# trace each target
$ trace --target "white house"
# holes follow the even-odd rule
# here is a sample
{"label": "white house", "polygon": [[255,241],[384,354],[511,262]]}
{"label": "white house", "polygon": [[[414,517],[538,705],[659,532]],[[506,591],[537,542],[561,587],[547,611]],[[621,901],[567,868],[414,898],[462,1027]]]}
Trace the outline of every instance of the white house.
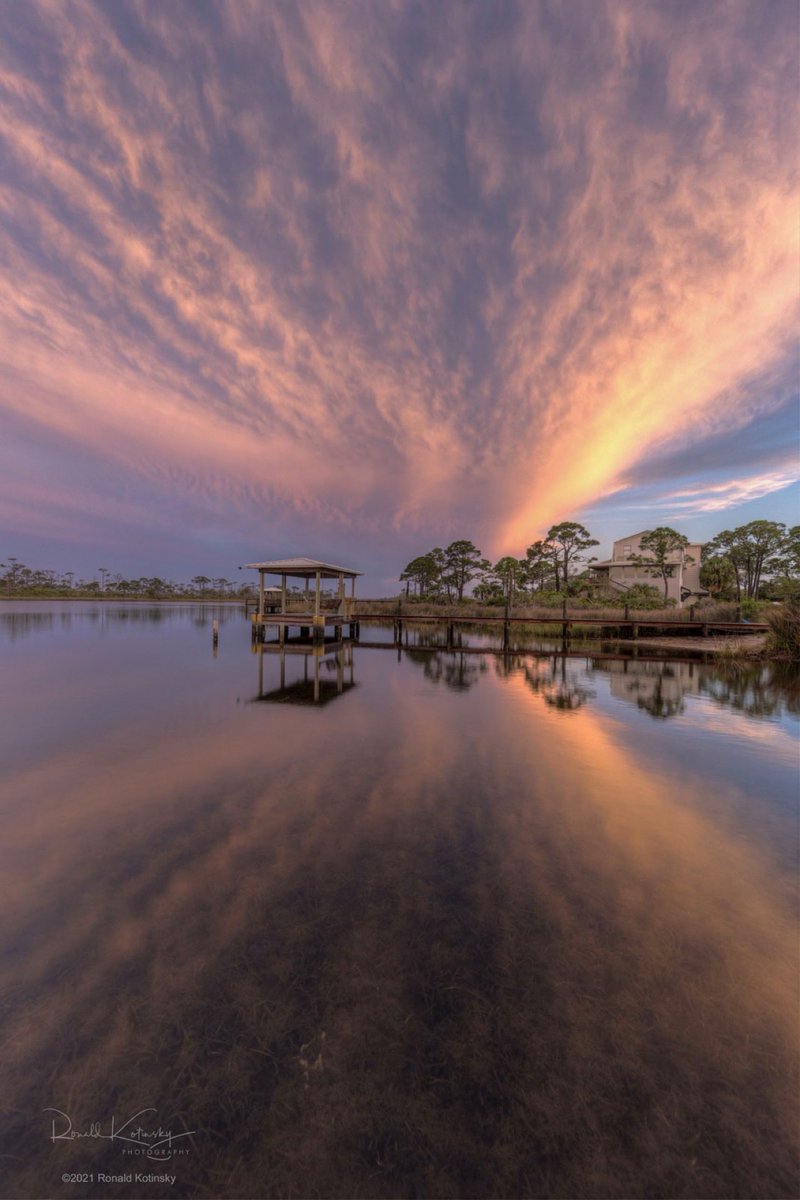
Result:
{"label": "white house", "polygon": [[[636,585],[644,585],[663,589],[663,581],[660,574],[656,575],[646,565],[633,561],[634,556],[652,557],[641,546],[641,539],[651,531],[645,530],[614,541],[612,559],[592,563],[591,568],[598,580],[623,593]],[[690,602],[709,593],[700,585],[700,572],[702,543],[693,543],[669,555],[667,561],[670,567],[670,573],[667,579],[667,598],[675,600],[679,607],[686,601]]]}

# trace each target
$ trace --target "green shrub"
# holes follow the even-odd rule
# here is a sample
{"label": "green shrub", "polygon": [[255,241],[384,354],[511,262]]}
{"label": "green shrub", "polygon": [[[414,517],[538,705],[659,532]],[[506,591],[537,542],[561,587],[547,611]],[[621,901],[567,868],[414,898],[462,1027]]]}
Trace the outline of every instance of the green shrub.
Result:
{"label": "green shrub", "polygon": [[628,604],[631,609],[644,610],[652,610],[676,606],[673,598],[664,599],[662,591],[653,586],[642,584],[637,584],[628,589],[623,598],[623,604]]}
{"label": "green shrub", "polygon": [[741,611],[742,617],[748,620],[752,620],[759,617],[763,606],[755,599],[747,598],[741,601]]}
{"label": "green shrub", "polygon": [[762,585],[760,591],[763,598],[771,600],[800,600],[800,579],[784,577]]}

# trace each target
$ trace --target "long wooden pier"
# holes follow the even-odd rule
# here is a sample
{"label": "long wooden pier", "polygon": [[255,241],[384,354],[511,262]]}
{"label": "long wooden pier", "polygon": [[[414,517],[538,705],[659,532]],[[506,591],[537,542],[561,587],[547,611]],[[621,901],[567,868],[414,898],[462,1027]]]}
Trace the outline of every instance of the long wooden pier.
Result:
{"label": "long wooden pier", "polygon": [[501,629],[506,643],[512,627],[552,627],[555,635],[570,641],[577,630],[588,627],[592,630],[607,631],[607,635],[633,640],[662,635],[696,638],[700,641],[716,636],[753,635],[769,632],[769,625],[763,622],[731,621],[706,621],[694,619],[654,618],[643,614],[603,617],[564,612],[535,617],[515,615],[506,612],[488,615],[460,614],[419,614],[398,609],[379,613],[358,611],[353,600],[342,603],[340,611],[323,610],[318,612],[276,611],[268,605],[266,612],[257,608],[251,613],[246,602],[245,611],[253,625],[254,638],[263,639],[269,627],[276,628],[281,643],[287,640],[290,626],[297,628],[302,640],[309,637],[324,641],[326,626],[332,627],[333,639],[340,640],[345,634],[344,625],[348,626],[347,637],[359,638],[361,623],[392,623],[396,642],[403,628],[413,625],[432,625],[446,630],[448,643],[452,643],[456,627],[485,626]]}
{"label": "long wooden pier", "polygon": [[637,639],[644,631],[665,632],[669,635],[681,634],[703,638],[719,634],[728,635],[732,634],[747,635],[767,632],[770,627],[765,623],[735,622],[713,622],[693,620],[655,619],[640,616],[621,618],[591,617],[572,614],[540,617],[501,615],[484,616],[466,615],[419,615],[400,612],[376,614],[354,612],[351,617],[355,623],[374,622],[393,623],[396,631],[408,624],[433,624],[448,628],[449,633],[458,625],[486,625],[507,629],[511,626],[553,626],[559,628],[563,637],[571,637],[576,626],[590,626],[627,632],[631,639]]}

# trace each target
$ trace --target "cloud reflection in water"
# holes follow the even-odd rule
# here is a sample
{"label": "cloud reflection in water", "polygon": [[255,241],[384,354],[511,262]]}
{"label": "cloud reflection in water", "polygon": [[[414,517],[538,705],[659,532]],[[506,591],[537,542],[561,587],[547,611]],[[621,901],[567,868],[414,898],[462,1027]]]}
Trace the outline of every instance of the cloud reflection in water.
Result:
{"label": "cloud reflection in water", "polygon": [[[4,1032],[4,1071],[11,1100],[14,1195],[37,1195],[54,1170],[120,1168],[118,1147],[49,1146],[41,1109],[52,1104],[85,1121],[153,1104],[163,1122],[199,1130],[177,1170],[185,1195],[675,1195],[791,1195],[797,976],[790,882],[759,845],[743,842],[704,802],[714,779],[722,803],[740,787],[719,759],[692,783],[661,760],[647,763],[625,743],[631,732],[599,703],[546,704],[531,684],[547,667],[481,672],[477,687],[435,685],[449,675],[379,651],[355,651],[356,690],[325,709],[221,705],[212,694],[160,725],[157,694],[146,741],[120,718],[102,740],[60,749],[11,777],[4,817],[5,911],[11,915],[2,985],[13,1001]],[[564,678],[604,699],[608,677],[569,665]],[[74,704],[93,683],[74,678]]]}

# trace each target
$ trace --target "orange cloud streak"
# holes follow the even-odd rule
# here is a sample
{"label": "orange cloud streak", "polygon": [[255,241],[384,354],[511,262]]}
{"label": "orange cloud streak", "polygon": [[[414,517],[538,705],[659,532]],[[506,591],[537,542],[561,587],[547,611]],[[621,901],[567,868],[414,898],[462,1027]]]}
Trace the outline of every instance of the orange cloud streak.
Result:
{"label": "orange cloud streak", "polygon": [[[430,45],[442,52],[413,61],[419,105],[408,95],[395,41],[403,13],[317,6],[224,9],[226,60],[195,13],[177,35],[169,12],[144,9],[137,19],[164,52],[160,64],[124,43],[108,14],[88,6],[46,10],[46,25],[64,74],[57,99],[8,52],[0,70],[0,128],[13,166],[0,186],[8,270],[0,280],[0,355],[7,382],[0,397],[5,408],[138,476],[240,511],[285,505],[346,526],[429,526],[480,506],[492,551],[519,551],[545,527],[625,484],[626,471],[661,443],[746,425],[759,401],[736,385],[783,355],[797,315],[797,187],[785,130],[794,120],[779,82],[795,51],[773,33],[766,58],[755,53],[735,10],[707,29],[698,13],[683,27],[666,8],[608,3],[556,35],[536,5],[520,9],[518,26],[480,42],[465,11],[448,8],[429,24]],[[263,102],[243,103],[236,71],[260,45],[277,90]],[[662,65],[643,78],[664,93],[652,112],[631,98],[647,53]],[[517,116],[497,99],[497,71],[512,78],[532,116]],[[593,41],[591,69],[580,72],[580,36]],[[203,66],[195,88],[181,65],[189,53]],[[455,112],[463,140],[447,141]],[[447,172],[457,160],[462,182],[451,183]]]}

